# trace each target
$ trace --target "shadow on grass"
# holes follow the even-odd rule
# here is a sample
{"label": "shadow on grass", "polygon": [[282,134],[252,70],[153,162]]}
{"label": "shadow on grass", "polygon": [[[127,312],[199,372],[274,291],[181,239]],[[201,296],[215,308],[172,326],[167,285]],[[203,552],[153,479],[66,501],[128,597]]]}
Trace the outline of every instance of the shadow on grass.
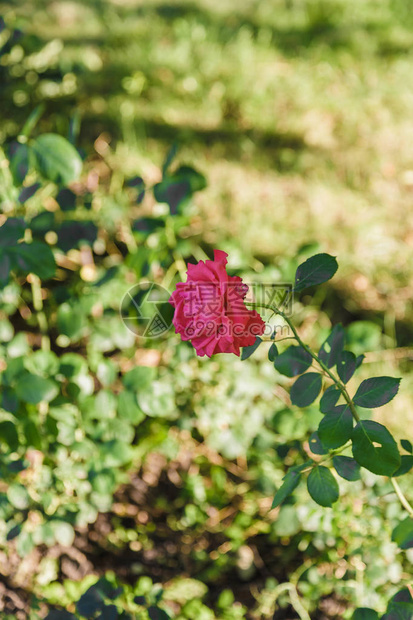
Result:
{"label": "shadow on grass", "polygon": [[[383,15],[383,20],[367,21],[358,21],[343,23],[342,7],[321,0],[317,3],[311,4],[305,7],[305,12],[300,24],[294,24],[286,28],[279,28],[272,24],[262,23],[240,12],[224,16],[219,16],[192,3],[162,3],[153,7],[141,7],[134,13],[143,16],[154,14],[168,22],[185,19],[199,22],[208,30],[216,33],[220,42],[224,44],[234,38],[243,27],[247,27],[255,40],[263,30],[271,34],[271,45],[287,55],[298,55],[315,46],[327,46],[332,49],[345,48],[356,50],[360,33],[373,38],[377,55],[387,57],[411,52],[411,41],[403,37],[398,41],[393,39],[390,33],[393,24],[389,23],[388,15]],[[297,11],[295,3],[291,0],[285,0],[285,8],[280,11],[290,12],[292,22]],[[399,22],[398,15],[394,14],[395,21]]]}
{"label": "shadow on grass", "polygon": [[[147,18],[156,17],[171,25],[176,21],[185,20],[202,24],[210,35],[223,45],[233,40],[243,27],[247,28],[255,41],[263,31],[270,34],[270,45],[288,56],[305,54],[307,49],[319,46],[327,47],[333,50],[341,48],[357,52],[360,44],[360,38],[367,37],[372,39],[374,54],[385,57],[406,54],[412,50],[412,37],[398,36],[394,28],[400,33],[400,26],[406,26],[406,20],[400,20],[400,11],[394,9],[390,16],[384,12],[382,19],[355,18],[354,21],[343,21],[342,6],[324,0],[299,7],[293,0],[285,0],[285,7],[278,8],[279,14],[290,19],[290,25],[283,27],[277,26],[275,17],[273,23],[261,22],[241,10],[227,15],[217,14],[193,2],[165,2],[153,5],[136,7],[120,6],[116,8],[119,17],[125,21],[135,17]],[[111,31],[111,13],[106,12],[107,5],[100,0],[88,0],[89,7],[94,9],[105,30],[102,34],[88,38],[70,38],[70,43],[81,45],[86,43],[99,46],[106,44],[122,45],[126,40]]]}
{"label": "shadow on grass", "polygon": [[[203,128],[186,125],[176,125],[168,123],[161,119],[144,119],[137,117],[133,120],[137,136],[142,134],[148,139],[152,139],[164,144],[165,148],[176,142],[182,146],[196,146],[201,145],[207,148],[213,148],[220,157],[230,160],[254,159],[255,163],[262,161],[268,165],[268,160],[280,170],[291,170],[299,168],[301,155],[310,149],[299,134],[271,132],[255,128],[247,129],[240,128],[236,123],[224,122],[216,128]],[[83,124],[82,139],[87,143],[103,131],[108,131],[116,137],[119,130],[118,120],[106,114],[97,119],[95,115],[84,117]]]}

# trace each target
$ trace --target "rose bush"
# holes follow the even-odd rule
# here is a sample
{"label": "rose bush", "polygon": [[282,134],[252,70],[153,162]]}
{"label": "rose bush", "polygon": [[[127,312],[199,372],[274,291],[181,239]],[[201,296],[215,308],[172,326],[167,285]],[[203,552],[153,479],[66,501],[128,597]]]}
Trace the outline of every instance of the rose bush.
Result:
{"label": "rose bush", "polygon": [[[273,499],[272,508],[278,508],[289,499],[302,480],[306,478],[307,490],[312,499],[322,507],[331,508],[340,497],[339,478],[349,481],[360,480],[363,468],[374,474],[388,476],[398,499],[408,516],[393,529],[392,538],[403,550],[413,547],[413,510],[396,479],[413,469],[413,447],[409,440],[402,439],[400,445],[407,454],[401,455],[396,441],[385,426],[365,417],[365,410],[382,406],[391,401],[398,393],[400,380],[386,375],[363,380],[354,394],[347,384],[362,364],[365,357],[346,349],[346,334],[341,324],[335,325],[317,353],[304,343],[290,318],[274,303],[263,303],[256,301],[248,305],[269,309],[287,325],[297,344],[289,347],[279,354],[276,343],[272,342],[268,357],[278,372],[287,377],[297,379],[290,386],[290,398],[293,406],[308,408],[322,395],[318,406],[323,416],[317,430],[309,439],[309,458],[302,463],[289,468]],[[202,261],[197,265],[188,267],[187,283],[178,283],[170,301],[175,306],[174,327],[184,340],[191,340],[199,356],[229,351],[239,355],[239,346],[245,346],[241,360],[249,358],[264,341],[258,336],[264,333],[265,323],[257,313],[246,309],[244,299],[248,289],[239,278],[233,278],[226,273],[226,253],[215,250],[214,261]],[[335,274],[338,266],[335,257],[322,253],[305,260],[296,270],[293,292],[297,293],[327,281]],[[413,598],[407,588],[399,592],[389,604],[388,611],[382,618],[400,620],[413,617]],[[358,608],[353,615],[354,620],[379,617],[376,611],[370,608]],[[242,336],[229,338],[227,334],[229,324],[232,328],[241,327]],[[294,606],[301,618],[310,618],[298,600]],[[254,335],[248,329],[259,325],[260,331]],[[234,290],[230,296],[230,286],[233,282]]]}

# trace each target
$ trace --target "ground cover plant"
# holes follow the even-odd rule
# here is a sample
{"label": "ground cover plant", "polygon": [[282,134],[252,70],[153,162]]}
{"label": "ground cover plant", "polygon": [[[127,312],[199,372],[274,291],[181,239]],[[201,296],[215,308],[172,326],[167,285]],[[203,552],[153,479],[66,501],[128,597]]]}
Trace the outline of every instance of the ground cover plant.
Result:
{"label": "ground cover plant", "polygon": [[[202,4],[177,6],[148,3],[141,9],[104,3],[66,6],[61,18],[58,5],[37,4],[31,26],[24,19],[27,3],[5,9],[0,35],[3,114],[1,128],[1,412],[1,586],[1,612],[3,618],[215,618],[408,618],[411,614],[411,434],[411,322],[409,318],[409,154],[397,137],[397,152],[379,143],[362,102],[366,90],[346,89],[368,74],[382,134],[405,135],[410,26],[397,3],[368,3],[341,13],[342,3],[296,3],[272,3],[277,26],[252,2],[233,16],[228,5]],[[126,294],[149,279],[172,293],[190,266],[213,258],[216,247],[228,253],[227,273],[248,283],[295,282],[294,315],[282,317],[283,306],[254,307],[269,326],[280,326],[274,341],[266,334],[240,354],[198,358],[192,346],[170,331],[144,340]],[[337,123],[334,90],[343,75],[349,114],[332,131],[335,143],[314,146],[302,125],[306,106],[317,111],[326,100]],[[295,83],[307,84],[307,99],[281,115],[276,137],[272,125],[273,91],[248,93],[248,70],[267,71],[276,56],[285,73],[274,104],[278,112],[299,93]],[[222,80],[226,90],[213,107],[207,93]],[[386,76],[390,66],[400,96],[396,107]],[[388,205],[404,214],[400,224],[385,218]],[[329,227],[320,228],[316,210],[334,215]],[[331,91],[318,91],[329,62]],[[174,308],[166,303],[160,324],[171,322]],[[196,69],[199,57],[210,57],[210,72]],[[325,117],[307,122],[325,130]],[[300,217],[312,203],[313,217]],[[378,163],[365,156],[374,150]],[[359,240],[353,245],[356,220]],[[247,71],[234,71],[240,61]],[[362,139],[354,134],[363,125]]]}

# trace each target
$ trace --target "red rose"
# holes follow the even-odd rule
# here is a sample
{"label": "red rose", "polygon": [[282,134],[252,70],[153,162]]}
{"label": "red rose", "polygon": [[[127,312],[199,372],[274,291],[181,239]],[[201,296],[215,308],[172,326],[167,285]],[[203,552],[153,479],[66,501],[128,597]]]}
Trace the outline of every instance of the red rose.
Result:
{"label": "red rose", "polygon": [[175,308],[173,324],[183,340],[190,340],[199,356],[210,356],[217,353],[233,353],[240,356],[240,348],[254,344],[256,337],[264,333],[265,323],[257,312],[247,308],[244,301],[248,288],[238,276],[229,276],[226,271],[227,253],[214,249],[214,260],[200,261],[197,265],[189,264],[186,283],[178,283],[169,301]]}

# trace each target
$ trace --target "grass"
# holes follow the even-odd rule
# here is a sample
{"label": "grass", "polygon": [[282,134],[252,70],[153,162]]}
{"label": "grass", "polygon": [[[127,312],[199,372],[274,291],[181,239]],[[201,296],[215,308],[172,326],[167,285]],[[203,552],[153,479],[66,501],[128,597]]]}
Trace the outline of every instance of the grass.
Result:
{"label": "grass", "polygon": [[[410,117],[413,78],[411,70],[412,23],[406,22],[400,3],[380,0],[362,2],[277,0],[265,3],[246,1],[237,9],[232,1],[160,2],[131,0],[119,2],[16,3],[14,11],[30,17],[29,29],[44,41],[63,40],[64,50],[56,54],[56,62],[73,72],[77,88],[71,96],[49,98],[52,122],[58,106],[76,104],[83,116],[83,135],[86,142],[105,130],[125,143],[122,153],[134,169],[137,155],[159,163],[168,143],[181,142],[181,157],[200,165],[210,180],[210,187],[200,199],[207,237],[217,244],[223,237],[236,236],[255,254],[270,258],[295,251],[302,243],[314,239],[342,259],[344,276],[349,277],[357,272],[367,278],[371,287],[380,286],[386,272],[393,276],[383,295],[393,305],[399,286],[411,286],[413,233],[413,218],[410,212],[413,185],[412,136]],[[400,316],[406,309],[406,303],[398,304]]]}

